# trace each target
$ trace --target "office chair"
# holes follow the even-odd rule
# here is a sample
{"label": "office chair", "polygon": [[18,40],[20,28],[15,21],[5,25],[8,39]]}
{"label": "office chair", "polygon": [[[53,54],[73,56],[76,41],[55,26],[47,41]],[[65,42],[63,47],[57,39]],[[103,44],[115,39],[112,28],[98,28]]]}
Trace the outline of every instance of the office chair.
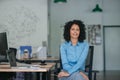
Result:
{"label": "office chair", "polygon": [[[89,46],[88,56],[87,56],[85,68],[85,72],[89,74],[88,75],[89,80],[93,80],[91,79],[96,80],[97,73],[100,71],[96,70],[93,70],[92,65],[93,67],[93,60],[94,50],[94,46]],[[93,77],[92,79],[92,72],[94,76]]]}
{"label": "office chair", "polygon": [[92,72],[93,60],[94,48],[94,46],[89,46],[89,49],[88,54],[86,60],[85,67],[85,71],[88,75],[89,80],[92,80]]}
{"label": "office chair", "polygon": [[[94,73],[94,80],[96,80],[96,73],[98,73],[98,71],[92,69],[93,63],[93,58],[94,50],[94,46],[89,46],[88,57],[87,55],[85,66],[85,71],[88,76],[89,80],[92,80],[92,73]],[[61,69],[62,69],[61,56],[60,59],[60,67],[54,70],[54,80],[58,80],[57,76]]]}
{"label": "office chair", "polygon": [[[8,51],[8,54],[12,54],[13,55],[14,54],[13,58],[14,57],[16,57],[17,49],[15,48],[10,47]],[[16,78],[16,72],[11,72],[13,73],[9,73],[9,75],[11,79],[10,80],[12,80],[14,78]],[[13,65],[14,65],[14,64],[13,63]]]}
{"label": "office chair", "polygon": [[[15,76],[16,78],[16,73],[14,72],[0,72],[0,80],[12,80]],[[8,57],[8,54],[11,54],[12,50],[15,54],[16,56],[17,49],[15,48],[8,48],[10,49],[6,51]]]}

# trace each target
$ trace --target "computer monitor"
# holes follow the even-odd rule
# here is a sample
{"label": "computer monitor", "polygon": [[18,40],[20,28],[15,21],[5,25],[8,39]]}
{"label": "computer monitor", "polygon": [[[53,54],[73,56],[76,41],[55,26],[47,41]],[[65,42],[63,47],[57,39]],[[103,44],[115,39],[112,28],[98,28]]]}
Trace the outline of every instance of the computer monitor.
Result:
{"label": "computer monitor", "polygon": [[7,61],[7,52],[8,48],[7,37],[7,33],[6,32],[2,32],[1,34],[0,32],[0,62]]}

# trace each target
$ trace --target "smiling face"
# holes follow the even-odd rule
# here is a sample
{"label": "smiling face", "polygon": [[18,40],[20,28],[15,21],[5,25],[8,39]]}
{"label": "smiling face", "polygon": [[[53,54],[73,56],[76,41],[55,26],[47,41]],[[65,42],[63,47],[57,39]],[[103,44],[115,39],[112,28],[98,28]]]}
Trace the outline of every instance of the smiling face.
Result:
{"label": "smiling face", "polygon": [[71,40],[72,39],[78,39],[78,38],[80,34],[80,29],[78,25],[74,24],[71,26],[70,33]]}

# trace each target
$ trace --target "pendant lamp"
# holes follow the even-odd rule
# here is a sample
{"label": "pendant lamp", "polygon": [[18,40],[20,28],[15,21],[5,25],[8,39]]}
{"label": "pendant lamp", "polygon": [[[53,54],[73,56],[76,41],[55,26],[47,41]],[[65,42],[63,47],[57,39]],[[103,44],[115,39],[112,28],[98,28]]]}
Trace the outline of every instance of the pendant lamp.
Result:
{"label": "pendant lamp", "polygon": [[99,4],[96,4],[95,8],[91,11],[94,12],[102,12],[103,11],[99,6]]}
{"label": "pendant lamp", "polygon": [[67,2],[67,0],[54,0],[54,3],[63,2]]}

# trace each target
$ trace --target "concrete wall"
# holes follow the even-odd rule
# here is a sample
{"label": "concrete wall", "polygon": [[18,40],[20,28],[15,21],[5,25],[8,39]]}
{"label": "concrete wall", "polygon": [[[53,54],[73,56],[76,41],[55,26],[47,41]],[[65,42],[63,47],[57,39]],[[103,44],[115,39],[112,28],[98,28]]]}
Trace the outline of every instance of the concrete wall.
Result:
{"label": "concrete wall", "polygon": [[9,47],[12,47],[19,48],[19,46],[24,45],[31,45],[33,49],[33,52],[35,52],[38,47],[41,46],[42,46],[42,42],[45,41],[47,42],[48,32],[48,5],[47,0],[0,0],[0,32],[7,32],[8,40]]}

